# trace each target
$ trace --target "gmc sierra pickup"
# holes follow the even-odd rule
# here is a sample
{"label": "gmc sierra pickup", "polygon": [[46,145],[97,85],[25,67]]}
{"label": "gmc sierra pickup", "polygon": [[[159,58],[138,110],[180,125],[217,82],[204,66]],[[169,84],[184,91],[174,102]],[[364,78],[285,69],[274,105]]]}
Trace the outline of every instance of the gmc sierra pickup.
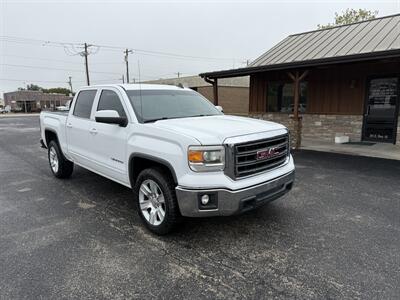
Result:
{"label": "gmc sierra pickup", "polygon": [[231,215],[249,210],[278,198],[290,190],[294,181],[294,163],[290,151],[288,130],[280,124],[243,117],[223,115],[222,108],[216,106],[193,90],[174,86],[129,84],[93,86],[82,88],[73,99],[68,112],[41,112],[40,117],[42,147],[48,148],[48,159],[52,173],[59,179],[71,176],[75,164],[133,189],[133,199],[137,205],[139,215],[148,229],[157,234],[166,234],[176,225],[182,216],[194,217]]}

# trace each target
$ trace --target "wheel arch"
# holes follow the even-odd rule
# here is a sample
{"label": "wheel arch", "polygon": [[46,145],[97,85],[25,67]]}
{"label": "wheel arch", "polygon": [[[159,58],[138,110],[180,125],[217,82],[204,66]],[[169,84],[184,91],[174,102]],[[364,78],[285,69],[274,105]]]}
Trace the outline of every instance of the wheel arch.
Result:
{"label": "wheel arch", "polygon": [[57,132],[53,129],[46,128],[44,132],[45,134],[45,140],[47,149],[49,147],[49,143],[53,140],[56,142],[60,150],[62,155],[65,157],[65,155],[60,142],[58,136]]}
{"label": "wheel arch", "polygon": [[47,148],[50,142],[50,141],[55,140],[58,144],[61,147],[59,142],[57,132],[55,130],[46,128],[45,131],[45,140]]}
{"label": "wheel arch", "polygon": [[163,169],[170,174],[173,180],[176,185],[178,184],[177,177],[174,169],[171,164],[167,161],[161,158],[146,154],[140,153],[132,153],[129,158],[129,162],[128,166],[129,176],[131,187],[133,187],[140,172],[145,169],[149,167],[159,167]]}

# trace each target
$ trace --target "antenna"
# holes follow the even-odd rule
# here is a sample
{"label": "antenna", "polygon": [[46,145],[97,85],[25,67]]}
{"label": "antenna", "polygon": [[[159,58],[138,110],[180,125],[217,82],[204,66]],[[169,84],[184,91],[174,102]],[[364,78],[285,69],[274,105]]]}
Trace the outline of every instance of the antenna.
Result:
{"label": "antenna", "polygon": [[141,111],[141,117],[142,121],[144,120],[143,115],[143,104],[142,99],[141,82],[141,77],[140,66],[140,62],[138,59],[138,72],[139,88],[140,103]]}

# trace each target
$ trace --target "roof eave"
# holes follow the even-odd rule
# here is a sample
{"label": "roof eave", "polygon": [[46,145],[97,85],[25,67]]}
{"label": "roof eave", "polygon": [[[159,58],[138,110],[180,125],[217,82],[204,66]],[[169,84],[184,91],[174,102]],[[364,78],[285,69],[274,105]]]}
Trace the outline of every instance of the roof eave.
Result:
{"label": "roof eave", "polygon": [[256,73],[264,72],[268,71],[287,70],[297,68],[303,68],[320,66],[325,65],[347,63],[381,59],[394,58],[400,57],[400,49],[393,50],[389,50],[376,52],[351,55],[311,60],[294,62],[277,64],[236,69],[202,73],[198,75],[203,78],[224,78],[246,76]]}

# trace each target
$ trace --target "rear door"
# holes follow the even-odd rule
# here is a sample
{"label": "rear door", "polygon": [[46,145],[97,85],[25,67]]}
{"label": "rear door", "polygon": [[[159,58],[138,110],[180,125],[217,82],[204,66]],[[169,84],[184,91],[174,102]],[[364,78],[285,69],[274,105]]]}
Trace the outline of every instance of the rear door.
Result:
{"label": "rear door", "polygon": [[[126,160],[127,143],[129,130],[132,125],[129,121],[127,127],[122,127],[116,124],[110,124],[95,122],[90,124],[89,133],[89,148],[97,170],[98,170],[103,174],[124,183],[129,183],[127,168],[128,163]],[[94,111],[107,110],[116,110],[120,116],[125,116],[130,120],[127,112],[127,108],[118,89],[109,87],[111,88],[104,88],[99,91],[99,97],[95,104]]]}
{"label": "rear door", "polygon": [[86,165],[90,159],[91,154],[90,153],[88,140],[89,136],[89,126],[94,122],[91,117],[94,101],[97,93],[97,89],[92,89],[88,90],[84,90],[80,91],[75,100],[67,119],[66,127],[66,131],[68,150],[69,153],[75,162]]}
{"label": "rear door", "polygon": [[392,77],[371,78],[368,83],[367,93],[363,126],[363,140],[380,142],[395,143],[396,139],[399,105],[399,79],[396,75]]}

